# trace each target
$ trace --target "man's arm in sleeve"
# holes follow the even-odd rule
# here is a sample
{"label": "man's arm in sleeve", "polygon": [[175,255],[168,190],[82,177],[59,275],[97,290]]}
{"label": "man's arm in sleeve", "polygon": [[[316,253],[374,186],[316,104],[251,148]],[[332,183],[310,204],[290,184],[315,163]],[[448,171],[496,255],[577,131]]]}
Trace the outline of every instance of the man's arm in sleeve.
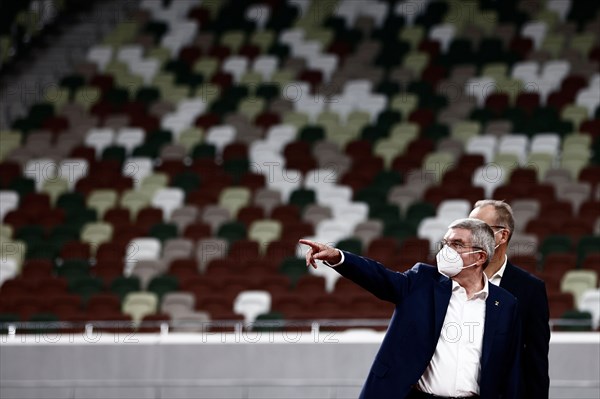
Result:
{"label": "man's arm in sleeve", "polygon": [[351,280],[379,298],[390,302],[397,303],[408,293],[412,279],[417,276],[414,270],[404,273],[397,272],[388,269],[380,263],[371,259],[346,252],[344,262],[335,268],[342,276]]}
{"label": "man's arm in sleeve", "polygon": [[371,259],[353,254],[349,252],[341,251],[323,244],[315,243],[310,241],[302,240],[299,242],[310,247],[307,253],[307,265],[317,267],[315,260],[321,260],[327,263],[343,276],[351,280],[381,299],[392,302],[397,303],[405,296],[409,289],[411,282],[416,276],[418,268],[405,273],[396,272],[388,269],[378,262]]}

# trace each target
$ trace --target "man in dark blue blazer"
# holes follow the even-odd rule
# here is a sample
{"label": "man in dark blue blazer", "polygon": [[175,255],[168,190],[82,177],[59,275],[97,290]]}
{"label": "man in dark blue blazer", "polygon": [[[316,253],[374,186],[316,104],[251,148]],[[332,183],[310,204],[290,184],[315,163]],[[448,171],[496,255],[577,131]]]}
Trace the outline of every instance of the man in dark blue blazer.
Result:
{"label": "man in dark blue blazer", "polygon": [[299,242],[309,246],[306,256],[307,265],[316,266],[316,260],[324,261],[345,277],[353,281],[383,300],[393,302],[396,307],[385,336],[360,395],[362,399],[434,398],[479,397],[489,399],[519,397],[519,370],[520,328],[516,298],[505,290],[488,283],[483,270],[493,255],[494,239],[492,230],[484,223],[476,219],[461,219],[452,223],[442,242],[437,257],[437,267],[421,263],[404,273],[389,270],[376,261],[336,249],[324,244],[306,240]]}
{"label": "man in dark blue blazer", "polygon": [[485,271],[490,282],[504,288],[515,296],[519,302],[522,329],[522,338],[521,365],[524,397],[534,399],[547,399],[549,395],[548,357],[550,333],[549,322],[549,306],[544,282],[536,277],[514,265],[509,261],[506,255],[511,236],[514,230],[514,219],[512,208],[505,201],[489,200],[482,200],[477,202],[470,215],[485,222],[493,229],[496,242],[496,249],[494,255]]}

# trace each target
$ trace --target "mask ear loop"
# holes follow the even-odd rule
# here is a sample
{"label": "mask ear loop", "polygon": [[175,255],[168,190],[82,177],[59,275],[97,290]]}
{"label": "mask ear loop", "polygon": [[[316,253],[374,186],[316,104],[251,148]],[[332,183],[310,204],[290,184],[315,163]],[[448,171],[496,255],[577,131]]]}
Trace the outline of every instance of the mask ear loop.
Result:
{"label": "mask ear loop", "polygon": [[[497,233],[507,230],[503,228],[504,229],[499,229],[498,231],[494,232],[494,237]],[[502,244],[498,244],[494,246],[494,250],[495,250]]]}
{"label": "mask ear loop", "polygon": [[[471,254],[481,252],[485,252],[482,250],[476,250],[478,251],[473,251],[462,253],[465,254]],[[473,267],[478,263],[476,262],[472,264],[467,266],[463,266],[462,269],[471,268],[469,267]]]}

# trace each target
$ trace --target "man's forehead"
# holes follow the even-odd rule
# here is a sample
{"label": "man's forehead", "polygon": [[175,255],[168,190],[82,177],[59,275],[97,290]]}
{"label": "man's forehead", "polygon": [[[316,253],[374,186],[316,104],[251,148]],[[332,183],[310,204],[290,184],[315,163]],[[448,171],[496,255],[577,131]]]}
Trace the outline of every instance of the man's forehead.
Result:
{"label": "man's forehead", "polygon": [[467,240],[471,238],[471,231],[466,229],[460,228],[450,228],[444,237],[445,239],[462,240]]}
{"label": "man's forehead", "polygon": [[495,220],[497,216],[496,211],[494,207],[490,205],[485,206],[474,209],[471,213],[470,216],[484,221],[488,223],[489,224],[490,222],[494,223],[493,221]]}

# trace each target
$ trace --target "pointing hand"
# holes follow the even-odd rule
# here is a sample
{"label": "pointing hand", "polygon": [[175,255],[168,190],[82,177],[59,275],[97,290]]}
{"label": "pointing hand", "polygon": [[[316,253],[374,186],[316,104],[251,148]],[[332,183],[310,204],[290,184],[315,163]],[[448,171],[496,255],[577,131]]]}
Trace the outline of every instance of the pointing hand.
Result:
{"label": "pointing hand", "polygon": [[306,262],[307,266],[312,265],[312,267],[317,268],[316,260],[326,261],[331,264],[338,264],[341,260],[341,256],[339,250],[325,244],[303,239],[301,239],[298,243],[310,246],[306,254]]}

